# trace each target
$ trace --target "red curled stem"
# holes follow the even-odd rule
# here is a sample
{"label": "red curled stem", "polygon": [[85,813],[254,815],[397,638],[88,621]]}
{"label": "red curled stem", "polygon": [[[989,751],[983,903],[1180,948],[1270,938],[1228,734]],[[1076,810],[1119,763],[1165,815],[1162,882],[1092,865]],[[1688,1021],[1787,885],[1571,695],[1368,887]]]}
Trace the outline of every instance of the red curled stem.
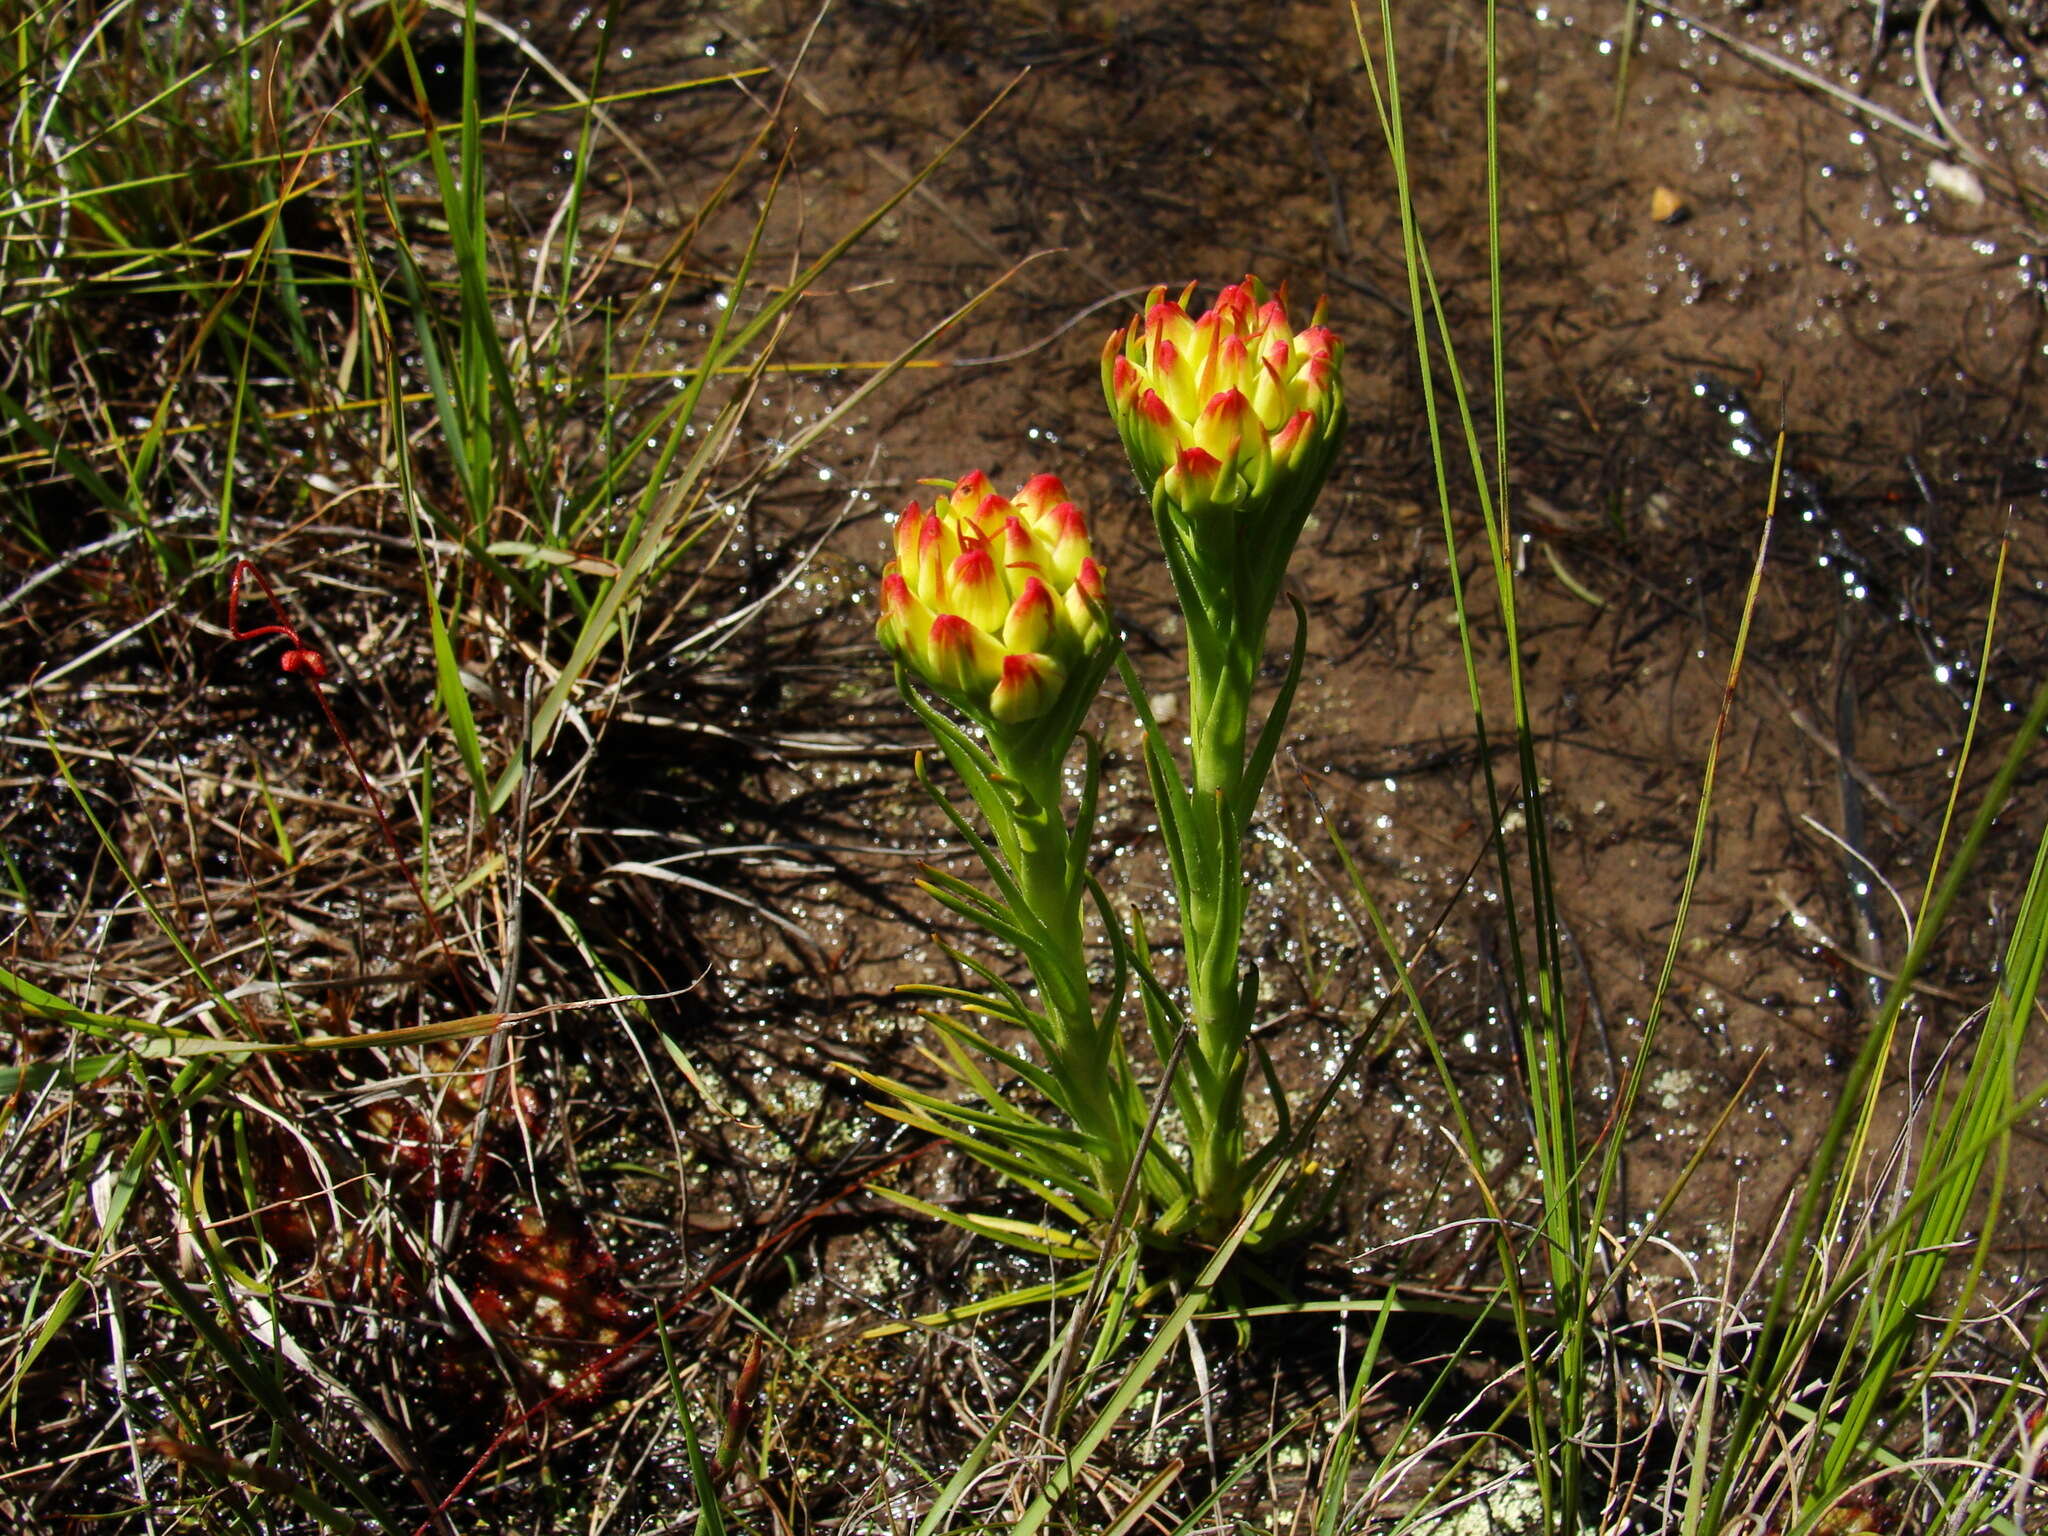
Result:
{"label": "red curled stem", "polygon": [[[321,684],[330,670],[324,657],[305,642],[290,620],[289,613],[262,570],[249,559],[237,559],[231,575],[228,596],[228,626],[232,639],[246,641],[281,635],[289,644],[279,660],[282,671],[300,677],[310,690],[354,772],[363,795],[399,867],[413,891],[440,948],[453,959],[453,951],[372,782],[361,763]],[[244,580],[253,577],[271,608],[275,622],[248,628],[241,627],[240,606]],[[467,991],[470,983],[458,966],[456,973]]]}

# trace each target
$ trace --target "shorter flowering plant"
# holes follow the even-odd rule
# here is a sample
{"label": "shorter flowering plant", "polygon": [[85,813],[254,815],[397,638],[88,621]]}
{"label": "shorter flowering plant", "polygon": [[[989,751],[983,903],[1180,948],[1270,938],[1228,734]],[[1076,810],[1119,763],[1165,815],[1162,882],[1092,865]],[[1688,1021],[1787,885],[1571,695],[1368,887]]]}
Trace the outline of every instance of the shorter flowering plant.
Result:
{"label": "shorter flowering plant", "polygon": [[[1103,582],[1083,515],[1054,475],[1034,475],[1013,497],[1003,498],[979,471],[939,488],[929,508],[913,501],[896,520],[895,557],[883,575],[877,639],[897,661],[899,689],[924,721],[982,815],[979,829],[932,784],[919,758],[919,779],[981,859],[992,890],[927,865],[922,885],[936,900],[1019,954],[1030,970],[1036,996],[1027,996],[985,964],[953,949],[947,951],[988,985],[982,992],[940,986],[907,989],[944,1005],[925,1010],[948,1050],[947,1071],[975,1102],[962,1105],[871,1074],[861,1075],[890,1096],[883,1111],[949,1140],[996,1169],[1035,1188],[1083,1228],[1107,1222],[1129,1173],[1144,1108],[1120,1039],[1122,963],[1099,1007],[1084,940],[1084,910],[1095,890],[1087,861],[1101,763],[1092,740],[1086,746],[1081,797],[1070,809],[1061,770],[1116,653]],[[1051,1124],[1011,1104],[975,1062],[996,1060],[1030,1081],[1060,1111],[1062,1124]],[[1034,1064],[1002,1048],[962,1017],[962,1010],[1027,1032],[1043,1058]],[[1027,1240],[988,1221],[934,1212],[1009,1241],[1071,1253],[1064,1239]]]}
{"label": "shorter flowering plant", "polygon": [[[1247,1158],[1243,1134],[1243,1091],[1251,1055],[1259,976],[1241,957],[1245,912],[1242,849],[1299,681],[1307,619],[1298,604],[1292,663],[1255,740],[1249,737],[1250,708],[1270,620],[1292,552],[1333,460],[1343,431],[1342,348],[1317,307],[1308,327],[1292,329],[1283,299],[1249,276],[1225,287],[1199,318],[1188,315],[1192,285],[1175,300],[1156,287],[1142,316],[1110,335],[1102,352],[1101,384],[1139,483],[1146,494],[1187,627],[1191,781],[1183,779],[1165,737],[1147,717],[1147,764],[1176,887],[1187,968],[1187,1016],[1150,988],[1143,994],[1154,1039],[1185,1038],[1188,1069],[1173,1083],[1195,1166],[1196,1228],[1213,1236],[1235,1220],[1247,1183],[1278,1146]],[[1145,692],[1126,674],[1142,716]]]}

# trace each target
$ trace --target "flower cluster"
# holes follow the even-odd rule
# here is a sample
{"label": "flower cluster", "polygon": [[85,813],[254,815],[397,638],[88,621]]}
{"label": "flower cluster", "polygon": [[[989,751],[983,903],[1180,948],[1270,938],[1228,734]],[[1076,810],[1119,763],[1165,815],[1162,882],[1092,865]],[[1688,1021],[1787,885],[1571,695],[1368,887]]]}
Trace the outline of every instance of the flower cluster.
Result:
{"label": "flower cluster", "polygon": [[[1199,320],[1162,288],[1103,352],[1102,384],[1149,507],[1179,604],[1187,654],[1186,735],[1171,742],[1141,701],[1144,765],[1173,884],[1182,984],[1170,992],[1143,970],[1152,943],[1134,917],[1127,931],[1093,871],[1105,749],[1080,729],[1120,652],[1084,519],[1054,475],[1038,474],[1006,500],[977,472],[902,512],[882,585],[877,638],[896,660],[896,682],[981,815],[978,829],[918,759],[917,778],[983,864],[986,887],[927,865],[922,890],[1025,964],[1030,995],[976,958],[955,956],[990,985],[915,984],[947,1053],[931,1057],[952,1088],[939,1094],[862,1072],[889,1099],[884,1112],[1010,1175],[1082,1229],[1069,1233],[944,1211],[900,1194],[909,1207],[1032,1251],[1089,1258],[1109,1228],[1127,1223],[1151,1246],[1213,1252],[1245,1217],[1255,1172],[1294,1155],[1283,1101],[1272,1141],[1250,1150],[1245,1103],[1260,989],[1245,954],[1245,846],[1302,671],[1307,617],[1297,601],[1293,659],[1254,739],[1249,726],[1270,624],[1290,558],[1343,434],[1342,348],[1321,318],[1295,332],[1281,299],[1251,278],[1225,288]],[[1125,1045],[1125,1013],[1142,1006],[1180,1125],[1173,1143],[1155,1138],[1157,1104]],[[1256,1245],[1295,1230],[1295,1192],[1259,1212],[1246,1240]],[[1016,1102],[997,1078],[1014,1069],[1051,1108],[1046,1114]],[[986,1019],[1033,1042],[1037,1063],[982,1032]],[[1114,973],[1104,978],[1090,914],[1107,930]],[[1081,742],[1078,784],[1067,764]]]}
{"label": "flower cluster", "polygon": [[1299,487],[1314,495],[1341,427],[1341,344],[1323,324],[1321,304],[1307,327],[1296,333],[1289,324],[1283,297],[1272,296],[1256,278],[1223,288],[1212,308],[1194,319],[1186,311],[1192,285],[1174,302],[1163,288],[1153,289],[1144,316],[1112,334],[1103,352],[1101,381],[1134,467],[1148,495],[1157,490],[1192,519],[1218,510],[1257,511]]}
{"label": "flower cluster", "polygon": [[977,471],[956,482],[926,510],[913,501],[901,514],[895,529],[895,557],[884,574],[877,636],[881,644],[940,693],[960,705],[1006,726],[1031,722],[1051,711],[1076,664],[1099,651],[1109,637],[1104,586],[1082,514],[1053,474],[1035,475],[1010,499],[994,493],[986,476]]}

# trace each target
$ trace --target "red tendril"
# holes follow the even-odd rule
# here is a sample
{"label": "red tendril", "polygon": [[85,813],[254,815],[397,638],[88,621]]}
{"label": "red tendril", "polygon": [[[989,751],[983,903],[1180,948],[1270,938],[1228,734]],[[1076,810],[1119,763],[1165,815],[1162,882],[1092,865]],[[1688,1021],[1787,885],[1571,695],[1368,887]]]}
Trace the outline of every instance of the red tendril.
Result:
{"label": "red tendril", "polygon": [[[290,621],[287,610],[261,569],[248,559],[238,559],[232,571],[228,594],[228,629],[233,640],[246,641],[281,636],[289,643],[279,660],[282,672],[304,679],[350,763],[366,801],[398,865],[414,893],[441,949],[453,959],[453,953],[374,787],[321,685],[331,669],[322,654],[308,645]],[[244,581],[252,577],[272,610],[274,622],[245,629],[239,620]],[[466,990],[470,990],[467,978],[458,966],[455,973]]]}

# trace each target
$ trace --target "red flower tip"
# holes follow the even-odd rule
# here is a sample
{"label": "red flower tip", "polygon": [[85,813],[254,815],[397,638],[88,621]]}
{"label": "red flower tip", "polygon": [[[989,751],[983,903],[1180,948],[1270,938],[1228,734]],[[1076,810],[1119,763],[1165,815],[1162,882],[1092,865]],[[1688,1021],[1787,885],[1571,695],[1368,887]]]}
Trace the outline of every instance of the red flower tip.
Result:
{"label": "red flower tip", "polygon": [[1062,502],[1046,511],[1039,524],[1039,533],[1046,546],[1048,575],[1064,584],[1072,580],[1079,561],[1090,554],[1091,546],[1084,516],[1072,502]]}
{"label": "red flower tip", "polygon": [[1211,312],[1220,319],[1227,318],[1241,327],[1258,306],[1254,288],[1256,280],[1248,275],[1242,283],[1228,285],[1220,291]]}
{"label": "red flower tip", "polygon": [[1073,538],[1086,539],[1088,535],[1085,516],[1072,501],[1062,501],[1048,510],[1044,516],[1054,542],[1062,542]]}
{"label": "red flower tip", "polygon": [[945,531],[940,518],[934,514],[919,518],[914,530],[914,547],[906,548],[899,542],[899,560],[905,568],[917,574],[921,588],[928,597],[942,592],[944,583]]}
{"label": "red flower tip", "polygon": [[1051,505],[1067,500],[1067,491],[1058,475],[1043,471],[1027,480],[1014,499],[1028,504]]}
{"label": "red flower tip", "polygon": [[990,711],[999,720],[1013,725],[1041,717],[1052,705],[1065,678],[1062,669],[1048,657],[1041,654],[1009,654],[1003,658],[999,679],[991,694]]}
{"label": "red flower tip", "polygon": [[1315,422],[1314,412],[1303,410],[1296,413],[1274,436],[1271,446],[1274,457],[1283,462],[1290,460],[1298,450],[1301,444],[1313,430]]}
{"label": "red flower tip", "polygon": [[1161,299],[1155,301],[1147,310],[1145,321],[1147,331],[1157,331],[1175,323],[1187,321],[1188,317],[1182,304]]}
{"label": "red flower tip", "polygon": [[1054,601],[1052,591],[1039,576],[1033,575],[1024,579],[1020,592],[1013,606],[1013,612],[1036,610],[1050,611]]}
{"label": "red flower tip", "polygon": [[1001,637],[1004,648],[1011,653],[1045,651],[1052,643],[1058,609],[1052,590],[1035,575],[1026,579],[1018,596],[1005,616]]}
{"label": "red flower tip", "polygon": [[900,513],[896,525],[894,538],[898,561],[914,563],[921,544],[921,537],[926,516],[919,503],[913,500]]}
{"label": "red flower tip", "polygon": [[1137,400],[1137,410],[1153,425],[1170,431],[1175,425],[1175,417],[1155,390],[1147,389]]}
{"label": "red flower tip", "polygon": [[1338,344],[1334,333],[1324,326],[1313,325],[1300,332],[1296,339],[1312,358],[1334,358]]}
{"label": "red flower tip", "polygon": [[1234,386],[1212,395],[1202,409],[1192,434],[1199,443],[1211,451],[1234,456],[1238,444],[1257,421],[1250,399]]}
{"label": "red flower tip", "polygon": [[995,563],[985,545],[977,543],[964,547],[953,563],[949,574],[953,582],[959,584],[978,584],[994,578],[996,571]]}
{"label": "red flower tip", "polygon": [[978,542],[962,550],[948,572],[947,606],[968,622],[987,633],[993,633],[999,629],[1009,601],[1005,583],[986,544]]}
{"label": "red flower tip", "polygon": [[1036,567],[1037,551],[1028,528],[1020,516],[1013,514],[1006,518],[996,536],[1001,541],[1004,565],[1011,569]]}

